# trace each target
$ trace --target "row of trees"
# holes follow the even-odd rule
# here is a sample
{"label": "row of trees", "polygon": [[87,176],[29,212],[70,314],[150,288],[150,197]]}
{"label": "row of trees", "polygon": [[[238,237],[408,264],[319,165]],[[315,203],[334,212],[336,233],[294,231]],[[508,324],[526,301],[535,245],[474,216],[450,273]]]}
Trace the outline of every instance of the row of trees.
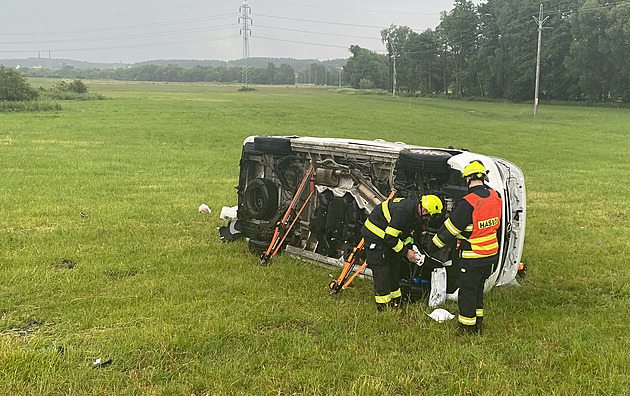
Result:
{"label": "row of trees", "polygon": [[300,84],[327,85],[342,85],[343,69],[340,67],[329,68],[322,64],[312,63],[309,69],[302,70],[298,73],[296,82]]}
{"label": "row of trees", "polygon": [[[108,79],[132,81],[188,82],[195,82],[204,81],[211,82],[240,83],[242,78],[242,67],[224,67],[196,66],[189,68],[173,65],[160,66],[149,64],[128,68],[106,69],[91,68],[87,69],[79,69],[69,65],[64,65],[58,70],[31,68],[22,69],[24,75],[31,77],[47,77],[81,79]],[[294,84],[296,80],[294,69],[289,64],[283,64],[278,67],[273,63],[269,62],[267,68],[249,68],[249,82],[256,84]]]}
{"label": "row of trees", "polygon": [[[107,69],[90,68],[86,69],[80,69],[66,64],[57,70],[37,68],[23,68],[22,72],[29,77],[41,77],[83,79],[108,79],[132,81],[188,82],[197,82],[201,81],[231,83],[242,83],[242,67],[238,66],[231,67],[221,66],[216,67],[196,65],[188,68],[175,65],[161,65],[149,64],[127,68]],[[272,62],[268,62],[267,68],[250,68],[248,81],[253,84],[275,84],[284,85],[289,84],[340,85],[342,81],[342,68],[330,68],[318,63],[311,64],[309,68],[302,70],[296,74],[292,66],[283,63],[278,67]]]}
{"label": "row of trees", "polygon": [[[344,69],[348,83],[356,88],[374,87],[391,89],[395,86],[398,91],[423,94],[438,93],[497,98],[512,100],[531,100],[534,96],[538,27],[533,17],[538,17],[540,0],[490,0],[477,6],[469,1],[458,0],[451,11],[442,13],[440,23],[435,30],[431,29],[418,33],[407,27],[392,26],[381,31],[381,37],[386,46],[387,55],[382,55],[357,46],[349,48],[352,55]],[[544,2],[545,20],[542,39],[540,97],[547,99],[630,102],[630,1],[584,0],[549,0]]]}

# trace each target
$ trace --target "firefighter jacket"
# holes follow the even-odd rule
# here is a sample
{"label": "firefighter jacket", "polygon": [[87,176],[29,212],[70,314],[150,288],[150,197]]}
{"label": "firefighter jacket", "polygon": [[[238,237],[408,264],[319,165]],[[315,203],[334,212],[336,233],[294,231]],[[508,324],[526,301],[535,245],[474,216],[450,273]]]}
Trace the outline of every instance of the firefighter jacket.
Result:
{"label": "firefighter jacket", "polygon": [[395,198],[383,202],[372,211],[361,230],[362,234],[366,241],[374,242],[382,244],[391,249],[399,256],[405,256],[410,248],[413,241],[411,234],[414,229],[422,225],[422,221],[417,210],[419,201],[412,199]]}
{"label": "firefighter jacket", "polygon": [[429,245],[429,251],[433,252],[445,246],[454,239],[458,239],[459,245],[458,249],[461,258],[474,260],[481,265],[496,257],[499,247],[497,233],[501,223],[502,200],[497,192],[484,185],[469,188],[469,194],[462,198],[456,207],[432,239],[433,243]]}

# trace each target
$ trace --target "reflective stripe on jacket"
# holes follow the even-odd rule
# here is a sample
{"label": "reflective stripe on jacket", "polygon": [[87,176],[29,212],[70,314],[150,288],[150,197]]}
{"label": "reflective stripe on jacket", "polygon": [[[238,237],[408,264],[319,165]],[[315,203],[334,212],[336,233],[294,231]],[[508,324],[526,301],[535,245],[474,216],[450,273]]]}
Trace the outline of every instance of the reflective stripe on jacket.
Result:
{"label": "reflective stripe on jacket", "polygon": [[406,255],[410,244],[413,240],[409,236],[418,220],[415,215],[417,211],[417,201],[412,199],[395,198],[391,200],[387,200],[383,202],[373,210],[369,217],[365,222],[362,231],[362,236],[368,240],[382,241],[385,246],[391,249],[398,254],[402,254]]}
{"label": "reflective stripe on jacket", "polygon": [[496,234],[501,222],[502,201],[498,193],[484,185],[472,187],[468,194],[461,200],[433,238],[428,251],[432,252],[444,247],[456,237],[458,241],[458,249],[461,253],[461,257],[469,259],[489,257],[498,254],[498,240]]}

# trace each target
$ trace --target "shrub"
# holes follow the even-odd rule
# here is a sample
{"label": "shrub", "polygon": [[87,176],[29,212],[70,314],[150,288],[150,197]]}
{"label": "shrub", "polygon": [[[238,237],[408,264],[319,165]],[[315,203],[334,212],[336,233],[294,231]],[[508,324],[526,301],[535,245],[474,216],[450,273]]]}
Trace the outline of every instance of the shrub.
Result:
{"label": "shrub", "polygon": [[252,87],[247,86],[243,86],[237,90],[240,92],[243,92],[256,91],[256,89]]}
{"label": "shrub", "polygon": [[88,87],[80,80],[76,79],[69,83],[63,80],[53,86],[49,91],[43,88],[39,88],[42,94],[51,99],[58,100],[103,100],[107,98],[102,95],[94,93],[88,93]]}
{"label": "shrub", "polygon": [[0,113],[7,112],[25,112],[48,111],[59,111],[62,109],[60,104],[56,102],[36,100],[34,101],[0,101]]}
{"label": "shrub", "polygon": [[39,95],[37,91],[27,82],[25,77],[14,69],[5,67],[0,65],[0,100],[9,101],[30,101],[36,99]]}
{"label": "shrub", "polygon": [[375,87],[375,86],[372,80],[368,78],[364,78],[359,80],[359,88],[362,89],[371,89]]}
{"label": "shrub", "polygon": [[72,92],[80,94],[87,93],[88,89],[86,85],[79,79],[76,79],[69,83],[64,80],[60,81],[60,82],[53,86],[52,90],[59,92]]}

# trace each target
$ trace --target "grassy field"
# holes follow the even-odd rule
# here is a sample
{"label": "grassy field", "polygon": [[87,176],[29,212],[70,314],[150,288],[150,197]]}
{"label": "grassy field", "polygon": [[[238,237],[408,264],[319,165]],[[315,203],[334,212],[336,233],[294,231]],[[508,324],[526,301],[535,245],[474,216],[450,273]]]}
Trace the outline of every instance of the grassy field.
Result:
{"label": "grassy field", "polygon": [[[531,105],[481,103],[365,95],[302,87],[261,87],[255,92],[237,92],[238,86],[99,82],[85,81],[91,91],[105,95],[108,101],[62,102],[62,112],[0,114],[0,394],[189,395],[253,394],[478,395],[513,394],[535,395],[624,394],[630,389],[630,268],[626,262],[630,244],[629,110],[541,106],[536,118]],[[244,242],[221,244],[216,227],[225,224],[218,216],[221,206],[234,206],[242,139],[253,134],[383,139],[439,147],[452,146],[508,159],[521,167],[526,175],[528,198],[527,233],[523,258],[529,270],[520,287],[496,288],[487,295],[483,335],[474,337],[457,335],[454,322],[438,324],[424,314],[431,311],[424,303],[411,304],[400,312],[376,313],[370,280],[358,280],[340,296],[328,296],[329,270],[282,255],[268,267],[261,267]],[[210,216],[196,213],[202,202],[212,207]],[[30,80],[34,87],[53,83],[45,80]],[[457,307],[450,301],[445,307],[454,313]]]}

